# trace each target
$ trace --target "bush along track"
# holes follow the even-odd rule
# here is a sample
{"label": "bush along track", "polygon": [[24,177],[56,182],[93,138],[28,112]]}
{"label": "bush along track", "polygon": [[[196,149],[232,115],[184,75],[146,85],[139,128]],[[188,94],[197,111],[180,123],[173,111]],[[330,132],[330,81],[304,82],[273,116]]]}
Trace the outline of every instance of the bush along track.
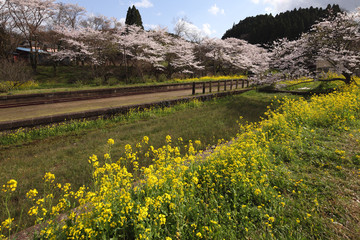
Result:
{"label": "bush along track", "polygon": [[[158,149],[151,147],[147,136],[135,146],[126,145],[123,157],[116,160],[111,158],[111,149],[114,139],[107,140],[108,150],[103,156],[91,156],[88,161],[92,165],[93,186],[73,190],[69,184],[56,183],[54,174],[48,173],[44,175],[45,192],[40,194],[33,188],[27,194],[28,199],[33,202],[33,206],[27,213],[34,216],[35,223],[42,223],[43,228],[36,233],[36,239],[220,239],[356,239],[360,234],[359,214],[360,172],[360,129],[360,89],[353,86],[327,95],[313,97],[309,100],[281,99],[281,107],[267,112],[268,118],[258,123],[239,126],[241,131],[231,144],[217,147],[211,155],[201,161],[196,149],[200,142],[190,142],[181,149],[173,143],[180,141],[167,136],[167,145]],[[16,181],[12,179],[2,189],[3,198],[7,200],[16,189]],[[10,234],[16,226],[10,215],[1,225],[3,234]],[[139,168],[139,161],[152,160],[152,166]],[[59,214],[64,212],[68,215],[64,220],[56,221]],[[62,196],[58,202],[51,201],[56,193]]]}

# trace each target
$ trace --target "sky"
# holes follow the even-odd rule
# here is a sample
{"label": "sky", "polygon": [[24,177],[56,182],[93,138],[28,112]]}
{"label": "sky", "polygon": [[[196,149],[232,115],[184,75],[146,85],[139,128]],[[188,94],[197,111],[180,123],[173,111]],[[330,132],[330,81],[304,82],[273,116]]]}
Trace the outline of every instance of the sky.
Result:
{"label": "sky", "polygon": [[235,24],[247,17],[262,14],[270,13],[274,15],[278,13],[300,7],[304,8],[312,6],[325,8],[329,4],[339,4],[341,8],[351,12],[360,6],[360,0],[220,0],[129,0],[58,0],[65,3],[73,3],[86,8],[87,12],[97,15],[103,15],[109,17],[114,17],[121,21],[125,21],[126,14],[129,6],[135,5],[140,12],[145,29],[150,29],[158,26],[167,28],[169,32],[173,32],[175,24],[178,20],[184,18],[191,23],[205,36],[221,38],[225,32]]}

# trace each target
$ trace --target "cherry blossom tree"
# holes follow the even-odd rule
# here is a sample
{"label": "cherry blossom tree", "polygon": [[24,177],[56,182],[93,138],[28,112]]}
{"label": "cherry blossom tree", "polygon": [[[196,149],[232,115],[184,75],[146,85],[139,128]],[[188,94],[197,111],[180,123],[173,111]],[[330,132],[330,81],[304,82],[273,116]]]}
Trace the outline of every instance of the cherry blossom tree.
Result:
{"label": "cherry blossom tree", "polygon": [[164,61],[163,54],[163,46],[153,38],[157,35],[153,33],[155,31],[145,31],[140,27],[136,25],[127,25],[121,29],[117,32],[116,41],[118,47],[122,54],[123,58],[123,62],[125,66],[127,73],[129,60],[131,60],[133,66],[137,69],[137,72],[142,78],[143,74],[144,65],[148,65],[157,70],[162,70],[164,65],[160,64]]}
{"label": "cherry blossom tree", "polygon": [[65,3],[60,2],[56,4],[56,8],[52,17],[52,25],[55,26],[64,26],[68,27],[75,28],[77,27],[82,16],[84,16],[86,12],[85,8],[82,7],[76,4],[66,3]]}
{"label": "cherry blossom tree", "polygon": [[112,20],[102,15],[96,15],[90,14],[84,19],[80,22],[80,25],[84,28],[90,28],[96,30],[101,30],[103,31],[110,30],[112,26]]}
{"label": "cherry blossom tree", "polygon": [[207,63],[207,65],[212,65],[213,70],[213,74],[216,75],[220,70],[223,74],[227,74],[241,72],[246,73],[259,74],[268,68],[268,54],[266,50],[258,46],[250,44],[243,40],[232,38],[228,38],[224,40],[218,39],[208,39],[210,38],[204,40],[201,44],[203,46],[202,51],[205,52],[205,60]]}
{"label": "cherry blossom tree", "polygon": [[21,33],[28,43],[30,47],[30,61],[34,72],[36,72],[39,46],[38,47],[39,39],[39,31],[44,25],[45,21],[53,15],[54,11],[54,0],[6,0],[6,6],[10,16],[10,20],[11,20],[14,26],[15,30]]}
{"label": "cherry blossom tree", "polygon": [[19,35],[12,31],[14,27],[13,23],[7,7],[7,2],[4,0],[0,0],[0,58],[6,59],[7,60],[11,60],[12,58],[12,54],[18,45],[21,39],[20,39]]}
{"label": "cherry blossom tree", "polygon": [[307,45],[307,40],[304,38],[299,38],[301,39],[290,41],[287,39],[280,39],[273,43],[271,55],[270,68],[280,71],[269,75],[265,80],[263,79],[262,83],[271,83],[279,81],[286,79],[291,79],[302,76],[308,76],[311,72],[315,73],[316,66],[315,65],[315,60],[313,55],[313,51],[309,48],[303,46]]}
{"label": "cherry blossom tree", "polygon": [[[360,8],[355,12],[351,13],[341,13],[335,18],[325,20],[314,25],[309,33],[303,34],[300,39],[293,41],[289,41],[285,39],[280,40],[274,44],[272,51],[271,67],[280,70],[283,75],[287,77],[309,76],[316,77],[317,71],[317,63],[320,61],[324,62],[331,66],[331,70],[345,77],[331,80],[341,80],[348,84],[352,81],[352,76],[360,67],[360,26],[359,22]],[[280,81],[283,77],[276,76],[272,76],[266,80],[269,82]]]}
{"label": "cherry blossom tree", "polygon": [[314,25],[312,31],[312,33],[307,36],[309,48],[313,46],[313,41],[318,48],[317,59],[323,59],[331,65],[333,71],[343,75],[345,77],[344,82],[348,84],[352,81],[352,75],[354,75],[356,71],[360,70],[360,23],[359,19],[360,11],[360,6],[355,13],[339,13],[337,17],[333,20],[327,20]]}
{"label": "cherry blossom tree", "polygon": [[185,74],[193,74],[197,71],[205,69],[204,68],[200,61],[196,60],[196,56],[194,51],[197,43],[193,43],[186,40],[180,37],[173,37],[169,35],[171,39],[171,43],[166,45],[166,57],[168,77],[170,78],[174,72]]}
{"label": "cherry blossom tree", "polygon": [[0,25],[3,29],[4,28],[6,27],[6,23],[7,23],[10,17],[9,12],[8,14],[7,4],[5,0],[0,0]]}

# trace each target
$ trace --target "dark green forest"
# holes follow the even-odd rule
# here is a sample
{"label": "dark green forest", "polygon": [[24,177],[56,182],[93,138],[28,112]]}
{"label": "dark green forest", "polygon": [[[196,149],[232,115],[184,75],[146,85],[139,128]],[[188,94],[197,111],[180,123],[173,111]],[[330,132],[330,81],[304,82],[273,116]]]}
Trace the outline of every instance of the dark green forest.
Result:
{"label": "dark green forest", "polygon": [[336,4],[332,5],[329,4],[326,9],[313,7],[307,8],[300,8],[278,14],[274,17],[272,14],[258,15],[254,17],[248,17],[236,24],[224,34],[222,39],[230,38],[231,37],[245,40],[252,44],[258,44],[265,45],[270,44],[277,39],[286,38],[290,40],[294,40],[300,37],[302,33],[309,31],[313,24],[320,20],[334,16],[341,11],[340,7]]}
{"label": "dark green forest", "polygon": [[130,25],[136,25],[141,28],[144,29],[142,19],[139,11],[133,4],[132,8],[129,7],[127,12],[126,21],[125,19],[125,24]]}

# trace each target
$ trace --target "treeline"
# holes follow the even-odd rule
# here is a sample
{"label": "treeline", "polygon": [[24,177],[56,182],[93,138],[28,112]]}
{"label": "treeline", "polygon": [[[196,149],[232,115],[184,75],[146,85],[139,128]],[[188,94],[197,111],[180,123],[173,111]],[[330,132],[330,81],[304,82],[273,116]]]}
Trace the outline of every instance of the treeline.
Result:
{"label": "treeline", "polygon": [[302,33],[309,31],[312,25],[318,21],[335,15],[341,11],[339,5],[335,4],[331,6],[330,3],[326,9],[310,7],[311,8],[300,8],[278,14],[275,17],[270,14],[260,15],[253,17],[248,17],[236,24],[224,34],[222,39],[231,38],[231,37],[245,40],[252,44],[259,44],[263,45],[271,43],[277,39],[286,38],[290,40],[295,40],[299,38]]}

